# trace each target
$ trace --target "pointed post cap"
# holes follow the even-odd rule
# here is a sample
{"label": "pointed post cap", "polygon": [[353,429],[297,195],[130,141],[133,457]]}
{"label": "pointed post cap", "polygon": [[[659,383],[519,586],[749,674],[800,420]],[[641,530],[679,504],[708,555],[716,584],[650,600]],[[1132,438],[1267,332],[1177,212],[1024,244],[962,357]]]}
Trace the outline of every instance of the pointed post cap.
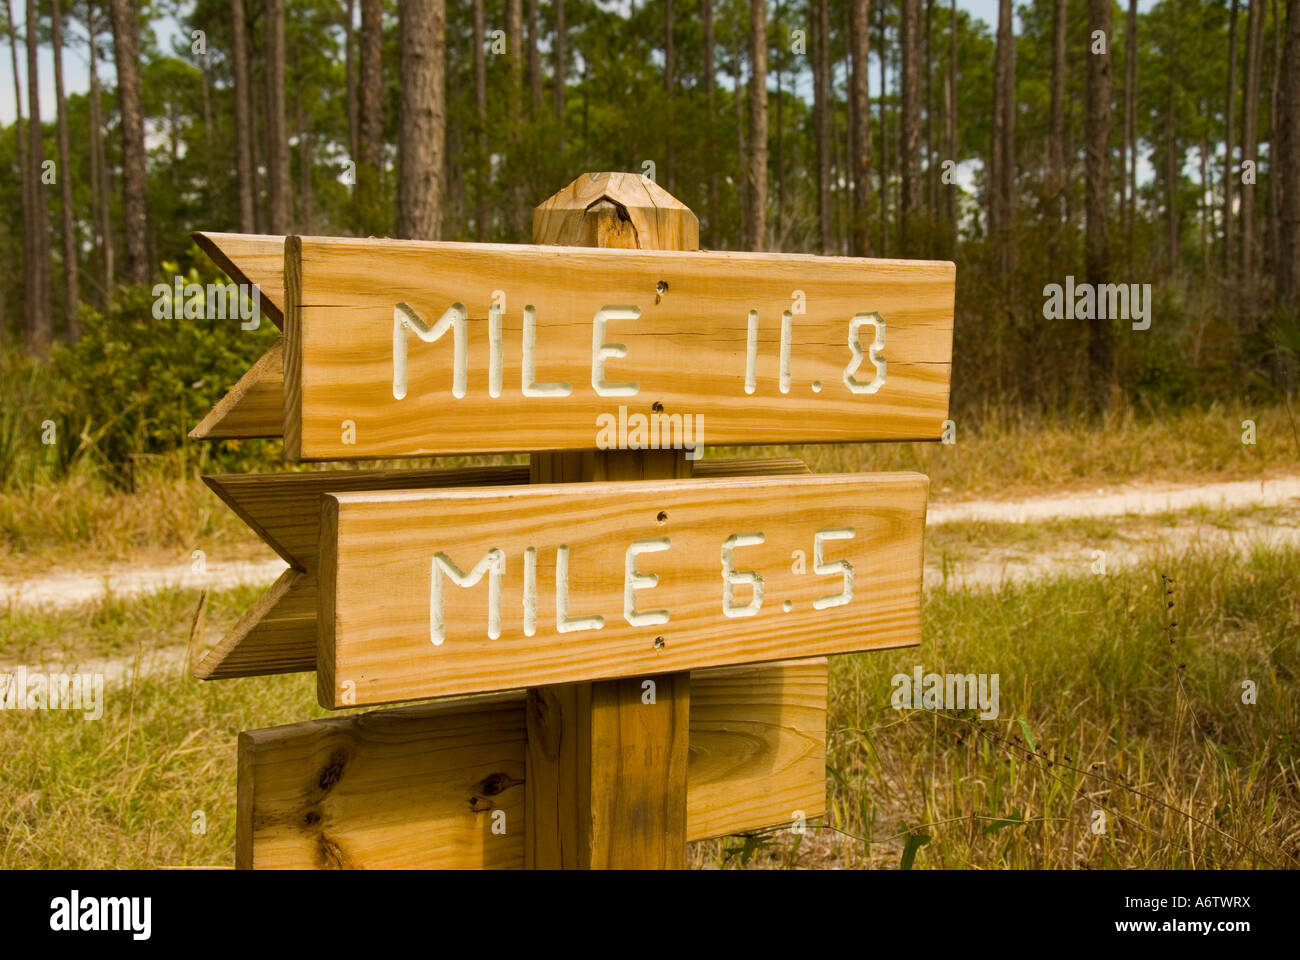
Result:
{"label": "pointed post cap", "polygon": [[644,175],[620,172],[583,173],[534,209],[533,243],[659,250],[699,250],[699,220],[685,205]]}

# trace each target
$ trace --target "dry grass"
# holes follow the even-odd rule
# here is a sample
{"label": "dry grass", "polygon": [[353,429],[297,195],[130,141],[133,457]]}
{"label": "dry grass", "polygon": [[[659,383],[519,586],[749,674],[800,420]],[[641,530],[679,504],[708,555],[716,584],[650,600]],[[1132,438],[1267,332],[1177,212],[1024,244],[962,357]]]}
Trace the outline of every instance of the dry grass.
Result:
{"label": "dry grass", "polygon": [[[980,418],[958,422],[955,443],[892,443],[708,449],[707,456],[799,456],[818,472],[914,470],[931,476],[931,498],[949,500],[971,497],[1013,497],[1046,492],[1058,493],[1128,482],[1187,482],[1253,478],[1283,472],[1295,472],[1300,465],[1300,436],[1284,406],[1230,410],[1219,406],[1158,416],[1140,416],[1131,408],[1121,408],[1100,426],[1079,418],[1044,418],[992,409]],[[1242,444],[1243,420],[1256,421],[1256,444]]]}
{"label": "dry grass", "polygon": [[[693,857],[700,866],[739,865],[766,867],[898,867],[912,835],[917,868],[1235,868],[1300,866],[1300,643],[1299,553],[1264,549],[1241,558],[1210,554],[1164,559],[1150,567],[1107,577],[1060,579],[994,592],[934,592],[927,597],[925,643],[920,649],[833,659],[828,766],[831,786],[825,822],[799,838],[786,828],[749,838],[698,845]],[[890,678],[919,664],[926,672],[1000,675],[1000,717],[982,722],[969,712],[893,710]],[[1257,703],[1242,703],[1244,680],[1256,683]],[[1099,810],[1105,819],[1105,831],[1093,833]]]}

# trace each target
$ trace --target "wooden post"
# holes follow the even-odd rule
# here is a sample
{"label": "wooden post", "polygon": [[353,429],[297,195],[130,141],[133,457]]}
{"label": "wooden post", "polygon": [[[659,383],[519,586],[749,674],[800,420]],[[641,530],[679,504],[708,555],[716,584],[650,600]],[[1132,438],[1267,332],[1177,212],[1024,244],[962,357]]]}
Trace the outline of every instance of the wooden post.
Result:
{"label": "wooden post", "polygon": [[[656,676],[528,689],[527,719],[526,865],[536,869],[644,868],[685,868],[686,798],[689,743],[690,673],[680,672]],[[533,243],[640,249],[698,250],[698,220],[690,210],[646,177],[624,173],[584,174],[535,209]],[[530,480],[541,483],[690,477],[692,464],[680,450],[533,453]]]}

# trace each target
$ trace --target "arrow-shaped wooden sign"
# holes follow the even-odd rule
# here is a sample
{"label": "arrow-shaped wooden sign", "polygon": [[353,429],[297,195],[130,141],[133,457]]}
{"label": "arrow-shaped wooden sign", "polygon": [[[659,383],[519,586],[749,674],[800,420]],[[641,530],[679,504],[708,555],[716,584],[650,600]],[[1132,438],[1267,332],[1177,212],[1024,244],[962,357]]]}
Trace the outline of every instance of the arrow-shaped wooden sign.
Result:
{"label": "arrow-shaped wooden sign", "polygon": [[922,547],[928,478],[915,473],[884,473],[592,483],[330,494],[323,497],[320,535],[318,689],[321,705],[333,708],[621,677],[910,645],[920,642]]}
{"label": "arrow-shaped wooden sign", "polygon": [[[199,234],[195,237],[235,278],[257,283],[269,314],[286,316],[285,334],[194,430],[194,437],[285,436],[288,459],[353,459],[490,452],[648,447],[668,434],[664,446],[939,438],[947,414],[955,273],[952,263],[762,254],[593,249],[569,247]],[[284,268],[271,269],[278,251]]]}
{"label": "arrow-shaped wooden sign", "polygon": [[[270,438],[282,436],[283,404],[283,341],[281,337],[247,372],[189,434],[192,439]],[[261,311],[278,327],[283,328],[283,275],[284,237],[202,232],[192,235],[198,246],[237,283],[257,287]]]}
{"label": "arrow-shaped wooden sign", "polygon": [[[197,666],[195,674],[200,680],[316,670],[317,651],[317,593],[318,547],[322,498],[331,493],[528,484],[531,475],[528,465],[471,468],[403,470],[340,470],[299,473],[222,475],[203,478],[210,488],[289,564],[288,568]],[[807,473],[807,466],[794,458],[744,461],[704,460],[696,467],[697,476],[754,476]]]}
{"label": "arrow-shaped wooden sign", "polygon": [[289,568],[200,663],[195,672],[200,679],[220,679],[243,676],[315,670],[317,551],[321,498],[326,493],[476,485],[527,484],[529,468],[508,466],[458,469],[358,471],[354,470],[277,474],[247,474],[204,477],[205,482],[289,564]]}

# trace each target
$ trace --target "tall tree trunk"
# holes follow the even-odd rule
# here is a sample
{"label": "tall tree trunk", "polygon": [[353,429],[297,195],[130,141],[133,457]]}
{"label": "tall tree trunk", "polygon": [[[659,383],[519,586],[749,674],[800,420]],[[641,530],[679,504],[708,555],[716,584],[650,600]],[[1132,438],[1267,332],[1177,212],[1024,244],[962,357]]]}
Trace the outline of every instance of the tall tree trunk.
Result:
{"label": "tall tree trunk", "polygon": [[89,161],[90,180],[89,184],[91,205],[90,214],[91,261],[92,275],[91,283],[95,293],[94,300],[96,306],[102,309],[106,306],[107,286],[101,286],[104,276],[99,272],[103,254],[103,239],[100,228],[100,206],[106,191],[100,180],[100,170],[98,162],[99,138],[99,94],[97,78],[97,38],[93,2],[87,2],[87,22],[89,70],[89,91],[87,96]]}
{"label": "tall tree trunk", "polygon": [[[1241,276],[1247,291],[1248,305],[1253,304],[1257,250],[1254,230],[1256,205],[1255,183],[1258,163],[1258,111],[1263,49],[1263,31],[1264,21],[1263,0],[1250,0],[1247,23],[1246,77],[1243,107],[1243,141],[1242,148],[1243,170],[1250,169],[1250,176],[1244,178],[1241,187]],[[1242,333],[1252,333],[1255,327],[1252,309],[1242,310],[1239,328]]]}
{"label": "tall tree trunk", "polygon": [[[716,157],[716,142],[714,33],[713,0],[701,0],[701,14],[703,29],[703,51],[702,80],[705,97],[706,119],[705,142],[708,157]],[[718,199],[718,176],[716,163],[708,163],[708,207],[706,236],[710,247],[718,247],[718,220],[719,216]]]}
{"label": "tall tree trunk", "polygon": [[1176,277],[1179,271],[1181,233],[1179,215],[1178,190],[1182,157],[1177,142],[1178,133],[1176,119],[1176,90],[1175,81],[1178,61],[1176,40],[1175,47],[1168,64],[1169,72],[1166,124],[1167,133],[1166,172],[1167,203],[1166,226],[1167,265],[1171,276]]}
{"label": "tall tree trunk", "polygon": [[916,255],[918,216],[921,203],[920,164],[921,108],[920,53],[920,0],[901,0],[901,43],[902,69],[901,83],[902,105],[900,153],[901,181],[900,229],[902,256]]}
{"label": "tall tree trunk", "polygon": [[1237,32],[1239,0],[1231,0],[1230,13],[1228,70],[1225,115],[1225,142],[1224,187],[1222,267],[1226,278],[1230,276],[1234,261],[1234,229],[1235,219],[1234,206],[1235,172],[1234,157],[1236,113],[1237,65],[1238,54]]}
{"label": "tall tree trunk", "polygon": [[[829,30],[826,35],[828,52],[828,70],[827,74],[828,108],[830,119],[830,138],[832,146],[832,183],[836,186],[831,195],[834,213],[834,239],[832,251],[839,255],[846,255],[847,226],[850,213],[851,177],[844,174],[846,168],[845,149],[851,152],[851,124],[846,135],[840,134],[840,113],[833,86],[834,64],[829,55],[830,35]],[[845,55],[846,59],[845,69],[846,83],[848,78],[847,59],[848,52],[846,43]],[[846,112],[851,110],[851,104],[846,104]]]}
{"label": "tall tree trunk", "polygon": [[[264,175],[265,131],[266,96],[258,96],[258,91],[265,92],[265,37],[261,45],[250,43],[250,72],[249,101],[251,125],[250,131],[252,179],[252,192],[254,200],[255,231],[259,233],[269,233],[267,193],[264,187],[265,179]],[[250,38],[255,35],[250,28]]]}
{"label": "tall tree trunk", "polygon": [[266,0],[265,14],[266,60],[266,129],[269,205],[269,229],[272,234],[286,234],[290,232],[291,212],[291,181],[285,101],[285,21],[284,0]]}
{"label": "tall tree trunk", "polygon": [[522,125],[523,70],[524,66],[522,44],[523,23],[522,0],[507,0],[506,7],[507,61],[507,117],[509,124],[509,158],[506,165],[507,197],[506,221],[509,226],[511,242],[520,242],[525,239],[526,221],[529,211],[525,209],[524,186],[524,173],[520,151],[520,132]]}
{"label": "tall tree trunk", "polygon": [[742,249],[750,247],[752,234],[751,223],[750,192],[751,194],[750,171],[744,167],[745,159],[750,156],[747,146],[746,129],[746,116],[743,97],[743,85],[741,81],[741,66],[743,58],[743,42],[738,38],[732,61],[733,103],[733,111],[736,118],[737,152],[737,163],[740,167],[738,179],[738,195],[740,219],[740,228],[739,241]]}
{"label": "tall tree trunk", "polygon": [[827,0],[816,0],[815,19],[812,31],[813,53],[814,133],[816,144],[819,245],[819,253],[826,254],[831,252],[833,223],[831,217],[829,102],[830,87],[829,78],[829,30]]}
{"label": "tall tree trunk", "polygon": [[891,146],[889,136],[887,104],[888,100],[888,71],[889,49],[886,44],[886,20],[885,5],[881,2],[877,5],[878,17],[878,56],[880,67],[880,85],[879,108],[881,134],[880,139],[880,185],[879,189],[880,211],[878,219],[880,226],[879,255],[883,257],[890,254],[890,195],[889,191]]}
{"label": "tall tree trunk", "polygon": [[[1010,0],[1004,0],[1007,9],[1006,24],[1005,93],[1003,101],[1004,116],[1002,125],[1003,139],[1001,178],[1002,205],[1004,218],[1004,227],[1009,236],[1015,227],[1015,214],[1016,202],[1015,183],[1017,168],[1016,131],[1017,112],[1015,62],[1015,45],[1013,7]],[[1015,254],[1014,242],[1005,246],[1006,268],[1009,272],[1013,269]]]}
{"label": "tall tree trunk", "polygon": [[358,154],[359,144],[356,63],[356,39],[355,18],[356,0],[347,0],[345,18],[345,76],[349,158],[355,163]]}
{"label": "tall tree trunk", "polygon": [[168,177],[172,193],[177,196],[180,191],[180,130],[178,110],[175,97],[169,95],[166,99],[165,106],[170,154],[168,169]]}
{"label": "tall tree trunk", "polygon": [[361,35],[359,57],[359,147],[356,177],[356,192],[358,225],[363,235],[386,233],[382,199],[383,120],[383,0],[361,0]]}
{"label": "tall tree trunk", "polygon": [[854,172],[856,152],[855,137],[856,133],[855,98],[853,94],[852,3],[848,1],[842,8],[843,16],[841,35],[843,39],[843,63],[845,94],[845,135],[842,139],[843,150],[837,140],[836,158],[837,162],[836,182],[844,185],[839,194],[840,226],[841,232],[837,242],[842,255],[852,256],[854,224],[856,219],[856,192]]}
{"label": "tall tree trunk", "polygon": [[928,225],[932,225],[937,219],[937,188],[935,180],[935,148],[933,124],[934,108],[932,75],[933,71],[932,46],[933,0],[925,0],[924,15],[924,36],[921,69],[924,73],[924,130],[926,163],[925,172],[925,204]]}
{"label": "tall tree trunk", "polygon": [[1281,257],[1279,223],[1281,216],[1283,174],[1280,168],[1284,160],[1278,147],[1281,122],[1282,72],[1283,58],[1281,22],[1278,0],[1271,0],[1273,38],[1272,71],[1269,102],[1270,122],[1269,188],[1267,197],[1268,263],[1273,272],[1276,291],[1278,265]]}
{"label": "tall tree trunk", "polygon": [[491,216],[488,192],[490,187],[491,175],[487,143],[487,88],[486,84],[484,0],[473,0],[474,63],[475,102],[476,106],[475,143],[476,158],[475,185],[476,197],[475,220],[475,236],[479,242],[488,241],[490,234]]}
{"label": "tall tree trunk", "polygon": [[1130,271],[1133,267],[1134,249],[1134,227],[1136,215],[1136,176],[1138,145],[1137,124],[1138,85],[1137,21],[1137,0],[1129,0],[1126,25],[1125,88],[1125,136],[1126,150],[1124,175],[1126,182],[1126,200],[1124,217],[1126,253]]}
{"label": "tall tree trunk", "polygon": [[767,47],[766,0],[750,0],[750,49],[751,71],[750,83],[749,190],[750,229],[749,248],[758,252],[766,249],[767,158],[768,153]]}
{"label": "tall tree trunk", "polygon": [[1048,186],[1051,238],[1051,257],[1054,264],[1059,254],[1059,240],[1062,216],[1062,204],[1066,183],[1065,160],[1065,104],[1067,11],[1067,0],[1055,0],[1053,7],[1053,36],[1050,101],[1050,129],[1047,154],[1048,163],[1047,180]]}
{"label": "tall tree trunk", "polygon": [[674,16],[672,0],[664,0],[665,20],[665,38],[664,42],[665,62],[665,84],[667,120],[664,130],[664,168],[662,179],[671,192],[673,181],[674,151],[673,147],[675,126],[674,115],[675,57],[674,40]]}
{"label": "tall tree trunk", "polygon": [[213,122],[212,117],[210,87],[210,74],[207,50],[205,44],[198,55],[201,85],[201,103],[203,127],[203,147],[205,151],[205,165],[210,171],[213,149],[212,130]]}
{"label": "tall tree trunk", "polygon": [[251,109],[251,92],[244,6],[243,0],[230,0],[233,38],[232,55],[234,110],[236,180],[239,232],[252,233],[255,228],[254,206],[255,174],[253,169],[251,143],[253,136]]}
{"label": "tall tree trunk", "polygon": [[1282,85],[1279,115],[1277,168],[1280,172],[1282,182],[1279,224],[1279,260],[1277,266],[1277,291],[1282,308],[1293,311],[1300,308],[1300,0],[1286,0],[1286,36],[1281,73]]}
{"label": "tall tree trunk", "polygon": [[538,41],[539,18],[538,13],[538,0],[529,0],[528,11],[528,38],[527,67],[531,97],[530,108],[530,120],[535,121],[541,113],[542,90],[542,82]]}
{"label": "tall tree trunk", "polygon": [[439,235],[442,196],[446,114],[444,79],[445,33],[445,0],[400,0],[400,73],[399,166],[397,236],[408,239],[437,240]]}
{"label": "tall tree trunk", "polygon": [[[558,152],[562,157],[564,151],[565,133],[564,126],[566,87],[566,71],[565,48],[566,31],[564,16],[564,0],[553,0],[554,14],[553,76],[554,93],[553,98],[554,115],[558,130],[557,142]],[[711,51],[709,53],[711,63]],[[704,0],[706,4],[710,1]]]}
{"label": "tall tree trunk", "polygon": [[303,233],[310,235],[315,233],[314,223],[313,154],[312,138],[308,114],[303,105],[302,83],[295,87],[295,109],[298,139],[299,181],[299,204],[298,229]]}
{"label": "tall tree trunk", "polygon": [[1015,162],[1005,154],[1011,136],[1006,129],[1014,110],[1007,103],[1015,98],[1011,74],[1012,52],[1011,0],[999,0],[999,20],[997,32],[994,79],[994,109],[990,167],[987,186],[990,236],[999,237],[1009,226],[1009,198],[1003,194],[1007,182],[1005,168]]}
{"label": "tall tree trunk", "polygon": [[[786,175],[783,71],[781,66],[782,58],[778,56],[775,61],[776,98],[775,109],[775,135],[773,139],[775,148],[776,195],[775,210],[774,249],[779,250],[784,249],[785,233],[785,187]],[[776,2],[775,31],[778,38],[782,36],[781,30],[782,18],[785,12],[782,0]]]}
{"label": "tall tree trunk", "polygon": [[65,320],[65,335],[68,342],[75,343],[80,337],[79,315],[78,252],[79,246],[73,210],[70,150],[66,99],[64,95],[62,60],[62,13],[59,0],[52,0],[51,8],[52,22],[52,36],[57,114],[57,133],[59,160],[59,182],[60,186]]}
{"label": "tall tree trunk", "polygon": [[111,302],[114,283],[115,263],[110,199],[112,188],[109,179],[102,114],[102,94],[98,74],[98,54],[99,21],[94,3],[87,4],[87,26],[90,39],[89,88],[89,114],[92,179],[92,189],[97,192],[97,205],[93,213],[95,217],[99,260],[100,308],[107,309]]}
{"label": "tall tree trunk", "polygon": [[[1209,198],[1211,187],[1208,172],[1208,156],[1209,148],[1204,136],[1200,142],[1198,151],[1200,168],[1199,237],[1202,256],[1202,278],[1208,279],[1211,257],[1210,253],[1211,235],[1209,220],[1212,214],[1212,205]],[[1209,105],[1203,102],[1201,106],[1203,116],[1210,116]]]}
{"label": "tall tree trunk", "polygon": [[30,287],[32,280],[33,260],[37,255],[33,248],[37,228],[32,219],[31,201],[33,173],[30,169],[24,122],[22,89],[19,67],[15,22],[9,0],[5,0],[6,6],[6,21],[10,43],[16,115],[16,151],[18,158],[23,235],[24,319],[26,335],[33,327],[32,305],[29,299]]}
{"label": "tall tree trunk", "polygon": [[872,207],[871,182],[872,142],[869,84],[870,22],[870,0],[852,0],[850,41],[852,50],[851,95],[852,99],[853,141],[852,171],[854,186],[854,211],[852,235],[852,253],[856,256],[870,256],[872,252],[871,229],[871,211]]}
{"label": "tall tree trunk", "polygon": [[[30,285],[25,290],[25,297],[32,303],[27,328],[27,345],[31,352],[42,352],[52,340],[52,328],[50,282],[51,276],[48,204],[44,179],[44,147],[39,95],[39,76],[37,62],[39,38],[39,22],[35,0],[27,0],[25,25],[26,41],[29,120],[28,129],[28,162],[32,224],[34,228]],[[56,170],[56,176],[66,176],[66,171]]]}
{"label": "tall tree trunk", "polygon": [[[450,122],[446,126],[444,167],[446,180],[439,235],[439,239],[468,239],[468,217],[466,205],[465,171],[468,158],[463,141],[466,124]],[[451,235],[448,225],[454,225],[455,234]],[[452,69],[453,77],[459,71]],[[448,58],[444,52],[444,62]]]}
{"label": "tall tree trunk", "polygon": [[113,54],[117,67],[117,102],[121,117],[122,173],[122,235],[126,253],[126,280],[134,284],[149,284],[149,253],[148,175],[144,162],[144,115],[140,99],[139,26],[131,0],[109,0],[109,15],[113,23]]}
{"label": "tall tree trunk", "polygon": [[[955,165],[959,162],[958,149],[958,110],[956,85],[958,54],[958,36],[959,22],[955,0],[950,0],[949,53],[946,85],[947,107],[947,147],[948,159]],[[957,233],[956,191],[950,183],[945,190],[947,217],[951,232],[950,241],[950,255],[955,256]]]}
{"label": "tall tree trunk", "polygon": [[[1089,36],[1100,30],[1106,41],[1105,53],[1090,52],[1087,61],[1086,163],[1085,172],[1086,207],[1085,272],[1087,282],[1097,286],[1108,282],[1109,263],[1107,226],[1108,216],[1112,86],[1111,21],[1111,0],[1089,0]],[[1094,410],[1103,410],[1109,407],[1114,374],[1112,339],[1114,318],[1094,316],[1089,322],[1089,367]]]}

